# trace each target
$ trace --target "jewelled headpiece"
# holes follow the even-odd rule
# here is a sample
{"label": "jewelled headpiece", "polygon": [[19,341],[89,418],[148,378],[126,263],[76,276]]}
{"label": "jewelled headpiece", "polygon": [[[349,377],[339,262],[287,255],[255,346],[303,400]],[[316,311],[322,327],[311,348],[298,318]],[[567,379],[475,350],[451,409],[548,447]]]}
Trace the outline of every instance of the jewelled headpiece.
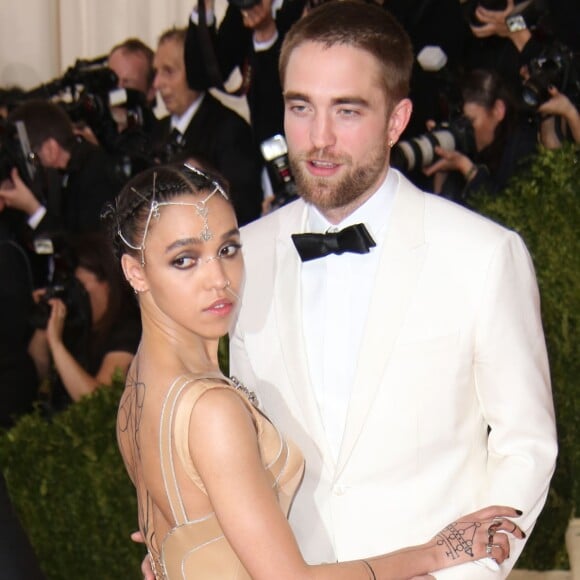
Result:
{"label": "jewelled headpiece", "polygon": [[[210,186],[211,191],[204,199],[198,202],[157,201],[156,196],[157,187],[156,189],[157,172],[153,172],[153,190],[148,214],[146,220],[142,240],[140,246],[135,246],[125,238],[121,230],[120,225],[117,231],[119,237],[126,246],[141,253],[141,265],[145,266],[145,260],[144,255],[146,243],[146,239],[152,218],[158,220],[160,216],[159,208],[166,206],[189,206],[194,208],[196,213],[202,219],[202,227],[199,238],[203,241],[210,241],[213,237],[213,233],[209,227],[207,202],[218,192],[224,199],[228,200],[229,198],[225,191],[218,181],[201,170],[188,163],[184,163],[184,167],[207,182]],[[138,196],[145,200],[143,195],[134,188],[130,189]]]}

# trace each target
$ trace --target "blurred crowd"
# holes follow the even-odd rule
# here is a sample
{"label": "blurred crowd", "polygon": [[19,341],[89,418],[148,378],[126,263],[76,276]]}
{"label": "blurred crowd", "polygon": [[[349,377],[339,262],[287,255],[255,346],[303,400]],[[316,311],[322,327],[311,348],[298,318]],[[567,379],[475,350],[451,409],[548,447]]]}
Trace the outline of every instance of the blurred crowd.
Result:
{"label": "blurred crowd", "polygon": [[[316,4],[317,0],[229,0],[225,14],[218,24],[213,0],[198,1],[181,26],[164,31],[153,49],[137,38],[128,38],[93,60],[78,60],[60,77],[27,91],[18,87],[0,88],[0,345],[1,427],[8,428],[36,402],[48,416],[125,373],[137,348],[140,326],[135,302],[118,270],[101,224],[101,214],[129,178],[155,164],[192,158],[222,174],[229,184],[238,220],[242,226],[296,197],[284,139],[284,105],[277,64],[281,43],[290,26]],[[413,118],[399,143],[392,148],[392,164],[420,186],[467,206],[477,191],[499,196],[511,177],[524,169],[539,147],[557,148],[567,141],[580,143],[580,5],[575,0],[377,0],[400,20],[412,40],[416,58],[410,96],[414,104]],[[216,98],[220,91],[247,99],[249,120]],[[233,71],[239,69],[240,86],[233,90],[224,88]],[[158,118],[154,112],[159,99],[168,115]]]}

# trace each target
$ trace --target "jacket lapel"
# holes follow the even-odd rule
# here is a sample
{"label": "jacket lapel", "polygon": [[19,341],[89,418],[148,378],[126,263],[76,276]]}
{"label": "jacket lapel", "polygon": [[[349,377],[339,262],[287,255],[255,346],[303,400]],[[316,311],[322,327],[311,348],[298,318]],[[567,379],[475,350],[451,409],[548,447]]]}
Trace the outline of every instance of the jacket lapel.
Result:
{"label": "jacket lapel", "polygon": [[[328,446],[324,430],[310,377],[302,323],[301,279],[300,274],[301,262],[290,234],[304,231],[306,215],[306,207],[304,203],[296,202],[297,210],[293,216],[284,215],[284,222],[276,242],[274,302],[276,320],[286,373],[295,393],[305,419],[305,426],[312,439],[320,445]],[[329,448],[321,448],[320,451],[325,459],[329,459],[333,456]]]}
{"label": "jacket lapel", "polygon": [[424,231],[424,195],[416,189],[405,179],[400,176],[391,218],[370,303],[367,323],[361,346],[337,469],[337,477],[344,468],[352,452],[380,386],[394,346],[409,306],[425,256]]}

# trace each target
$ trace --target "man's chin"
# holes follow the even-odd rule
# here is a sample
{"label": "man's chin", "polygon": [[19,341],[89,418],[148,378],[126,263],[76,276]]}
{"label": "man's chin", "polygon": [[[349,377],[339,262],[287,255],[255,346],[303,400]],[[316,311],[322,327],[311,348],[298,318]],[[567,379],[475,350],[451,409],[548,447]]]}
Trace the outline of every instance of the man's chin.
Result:
{"label": "man's chin", "polygon": [[316,206],[322,209],[331,209],[335,206],[331,199],[334,188],[327,180],[323,182],[316,180],[316,183],[312,181],[308,181],[307,183],[297,183],[298,191],[303,200]]}

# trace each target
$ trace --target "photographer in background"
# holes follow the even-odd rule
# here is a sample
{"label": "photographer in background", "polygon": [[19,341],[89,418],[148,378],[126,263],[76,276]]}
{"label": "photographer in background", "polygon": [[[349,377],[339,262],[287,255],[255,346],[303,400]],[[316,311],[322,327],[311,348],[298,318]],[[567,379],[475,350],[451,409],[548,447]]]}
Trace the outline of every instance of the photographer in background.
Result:
{"label": "photographer in background", "polygon": [[[110,249],[108,239],[100,232],[78,236],[71,243],[74,276],[86,291],[89,307],[88,328],[78,328],[81,324],[77,324],[77,331],[68,335],[72,340],[67,340],[67,324],[70,318],[83,319],[86,305],[72,290],[73,284],[65,288],[64,296],[44,299],[48,305],[46,326],[35,330],[29,348],[41,379],[49,379],[51,387],[50,405],[53,410],[58,410],[92,392],[101,385],[110,385],[116,371],[123,378],[136,351],[140,333],[140,325],[135,302],[129,293]],[[43,300],[41,291],[38,299]]]}
{"label": "photographer in background", "polygon": [[474,152],[450,151],[436,145],[434,149],[439,159],[424,169],[425,175],[434,177],[434,191],[446,197],[468,205],[470,196],[481,189],[492,195],[500,193],[512,176],[537,150],[536,128],[527,120],[520,117],[515,99],[496,72],[478,69],[468,73],[461,86],[461,92],[463,100],[463,114],[472,123],[475,148]]}
{"label": "photographer in background", "polygon": [[154,164],[153,149],[153,141],[158,121],[154,111],[156,104],[156,92],[153,84],[155,73],[153,65],[154,51],[140,39],[132,37],[112,47],[107,59],[107,66],[116,74],[119,90],[112,90],[109,94],[110,112],[116,124],[118,134],[109,148],[111,154],[117,161],[117,167],[125,180]]}
{"label": "photographer in background", "polygon": [[515,92],[520,86],[520,68],[540,52],[546,35],[551,34],[547,7],[544,0],[467,0],[466,5],[466,15],[471,32],[464,61],[467,70],[479,68],[495,70],[509,86]]}
{"label": "photographer in background", "polygon": [[129,38],[114,46],[109,53],[107,61],[107,66],[114,71],[118,78],[118,86],[121,88],[126,88],[138,90],[146,96],[146,100],[151,108],[155,105],[155,91],[153,84],[155,73],[153,66],[154,51],[142,41],[137,38]]}
{"label": "photographer in background", "polygon": [[291,25],[302,16],[306,0],[230,0],[219,29],[216,25],[213,0],[206,0],[201,6],[205,8],[205,23],[200,23],[199,2],[194,5],[190,18],[185,46],[185,59],[188,83],[191,88],[201,90],[213,87],[224,90],[223,84],[235,69],[239,67],[242,77],[242,85],[234,94],[246,94],[250,115],[250,120],[257,144],[275,135],[283,133],[283,101],[278,69],[278,57],[283,38]]}
{"label": "photographer in background", "polygon": [[572,141],[580,144],[580,113],[578,109],[566,94],[562,93],[555,87],[552,86],[548,88],[550,98],[539,106],[538,112],[541,116],[540,123],[540,141],[542,145],[549,149],[556,149],[562,146],[562,141]]}
{"label": "photographer in background", "polygon": [[262,160],[250,126],[246,120],[206,91],[192,89],[187,85],[184,56],[186,30],[174,28],[164,32],[160,37],[154,60],[156,72],[154,83],[170,115],[160,120],[157,125],[155,150],[160,161],[165,162],[185,159],[192,156],[203,162],[207,162],[226,178],[231,188],[231,196],[239,224],[243,225],[259,217],[261,212],[262,192],[260,179],[262,167]]}
{"label": "photographer in background", "polygon": [[545,46],[539,55],[522,67],[521,73],[523,81],[521,89],[522,99],[529,109],[537,115],[540,129],[539,134],[540,142],[546,147],[552,149],[560,147],[565,140],[580,143],[580,113],[578,109],[580,102],[580,53],[575,52],[563,43],[557,41]]}
{"label": "photographer in background", "polygon": [[75,234],[98,228],[100,212],[105,202],[113,198],[120,188],[120,183],[115,173],[113,164],[109,156],[99,147],[74,134],[72,124],[68,116],[58,105],[42,100],[31,100],[17,107],[9,116],[8,122],[22,121],[26,129],[31,151],[38,166],[44,169],[45,177],[56,177],[56,179],[47,179],[45,191],[33,193],[24,181],[16,168],[12,169],[9,182],[4,182],[0,188],[0,196],[7,207],[18,210],[25,215],[29,227],[36,232],[55,231]]}

